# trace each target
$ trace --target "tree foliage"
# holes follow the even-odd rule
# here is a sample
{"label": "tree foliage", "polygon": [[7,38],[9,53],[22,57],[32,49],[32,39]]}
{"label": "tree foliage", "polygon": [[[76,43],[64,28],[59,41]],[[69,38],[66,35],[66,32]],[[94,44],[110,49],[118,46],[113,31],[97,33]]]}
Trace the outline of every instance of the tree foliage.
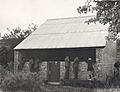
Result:
{"label": "tree foliage", "polygon": [[7,30],[10,32],[3,35],[1,40],[0,41],[1,46],[0,49],[0,65],[1,63],[4,67],[5,68],[9,70],[10,70],[9,67],[9,63],[13,62],[11,63],[13,63],[14,59],[14,52],[13,48],[19,44],[23,39],[24,41],[24,37],[25,38],[31,34],[31,33],[37,29],[37,25],[33,23],[32,24],[28,24],[30,25],[25,29],[22,29],[22,28],[18,26],[18,27],[11,29],[7,28]]}
{"label": "tree foliage", "polygon": [[16,38],[25,38],[31,34],[31,33],[37,29],[37,25],[33,23],[31,24],[29,24],[28,28],[24,30],[25,29],[20,28],[19,26],[15,28],[12,29],[12,30],[8,28],[6,29],[10,32],[9,33],[5,33],[4,36],[2,36],[3,39],[7,39]]}
{"label": "tree foliage", "polygon": [[[77,10],[78,10],[78,13],[82,14],[82,13],[86,14],[86,13],[95,11],[96,15],[95,18],[89,20],[88,23],[99,21],[100,23],[106,25],[104,24],[109,24],[109,26],[108,30],[111,34],[112,32],[112,36],[116,37],[116,36],[120,31],[120,0],[87,0],[87,1],[84,6],[80,6]],[[95,5],[92,4],[94,3]]]}

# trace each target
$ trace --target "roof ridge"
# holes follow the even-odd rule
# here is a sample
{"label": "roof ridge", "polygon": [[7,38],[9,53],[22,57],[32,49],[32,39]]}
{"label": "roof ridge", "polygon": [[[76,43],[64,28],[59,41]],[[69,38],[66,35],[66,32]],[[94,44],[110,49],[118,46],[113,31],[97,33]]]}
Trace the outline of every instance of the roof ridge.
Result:
{"label": "roof ridge", "polygon": [[80,18],[93,17],[95,17],[95,15],[89,15],[85,16],[82,16],[70,17],[61,18],[57,18],[47,19],[47,21],[54,20],[55,20],[67,19]]}

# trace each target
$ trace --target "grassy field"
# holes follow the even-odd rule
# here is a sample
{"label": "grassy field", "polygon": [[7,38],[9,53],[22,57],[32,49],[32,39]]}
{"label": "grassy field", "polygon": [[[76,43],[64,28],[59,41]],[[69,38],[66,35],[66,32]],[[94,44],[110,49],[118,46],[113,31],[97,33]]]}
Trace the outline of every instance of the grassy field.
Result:
{"label": "grassy field", "polygon": [[103,89],[95,88],[90,89],[92,88],[77,87],[65,86],[55,86],[48,85],[44,86],[44,88],[41,88],[43,89],[39,92],[120,92],[120,88],[112,88],[106,89],[108,88],[104,89],[106,88]]}

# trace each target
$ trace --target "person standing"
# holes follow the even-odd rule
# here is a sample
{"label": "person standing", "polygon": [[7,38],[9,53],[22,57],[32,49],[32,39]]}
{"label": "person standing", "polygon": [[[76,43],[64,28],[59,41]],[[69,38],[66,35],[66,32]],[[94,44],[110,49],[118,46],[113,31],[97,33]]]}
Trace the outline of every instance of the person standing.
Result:
{"label": "person standing", "polygon": [[77,56],[74,60],[73,65],[73,69],[74,79],[78,79],[78,70],[79,62],[79,58]]}
{"label": "person standing", "polygon": [[94,63],[92,59],[93,58],[88,58],[87,62],[88,66],[87,70],[89,74],[89,79],[90,81],[93,77],[94,79],[94,72],[93,63]]}
{"label": "person standing", "polygon": [[68,56],[66,56],[65,61],[65,75],[64,79],[69,79],[69,76],[70,72],[69,74],[70,70],[70,61]]}

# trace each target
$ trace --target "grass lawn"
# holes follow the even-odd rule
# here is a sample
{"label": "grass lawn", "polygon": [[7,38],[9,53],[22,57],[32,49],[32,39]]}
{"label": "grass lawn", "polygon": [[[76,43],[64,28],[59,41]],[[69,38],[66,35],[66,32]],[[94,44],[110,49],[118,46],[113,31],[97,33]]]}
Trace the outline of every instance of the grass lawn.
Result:
{"label": "grass lawn", "polygon": [[45,85],[40,92],[120,92],[120,88],[108,88],[110,89],[104,88],[100,88],[102,89],[96,88],[92,88],[94,89],[90,88],[79,87],[65,86],[57,86],[49,85]]}
{"label": "grass lawn", "polygon": [[65,86],[58,86],[48,85],[44,85],[46,86],[42,87],[42,91],[40,92],[96,92],[95,89],[85,88],[81,87],[77,87]]}

